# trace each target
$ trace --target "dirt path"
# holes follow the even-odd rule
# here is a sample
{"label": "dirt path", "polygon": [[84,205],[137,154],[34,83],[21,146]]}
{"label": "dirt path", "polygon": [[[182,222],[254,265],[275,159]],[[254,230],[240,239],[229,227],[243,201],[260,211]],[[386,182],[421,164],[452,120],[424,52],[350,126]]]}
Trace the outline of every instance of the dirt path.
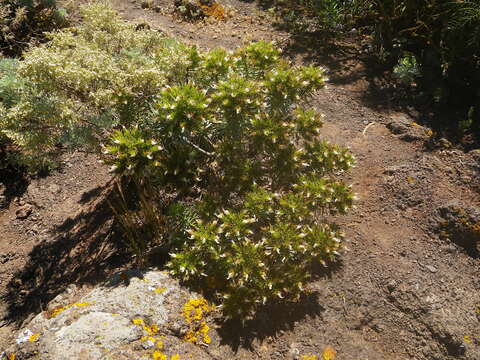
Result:
{"label": "dirt path", "polygon": [[[328,62],[330,68],[345,71],[341,82],[336,77],[327,89],[318,94],[314,104],[327,116],[322,135],[333,141],[351,147],[359,163],[347,178],[359,196],[358,207],[342,220],[351,243],[338,268],[311,284],[312,294],[299,304],[275,313],[261,313],[258,320],[245,328],[220,328],[208,351],[218,358],[257,359],[292,359],[304,354],[320,354],[327,345],[336,348],[339,360],[480,359],[480,260],[450,242],[442,240],[433,232],[440,208],[454,200],[466,206],[480,205],[479,182],[480,157],[448,149],[427,151],[422,136],[404,141],[386,127],[390,124],[412,123],[412,119],[388,109],[380,111],[374,105],[387,103],[382,98],[372,103],[364,102],[369,85],[366,71],[355,57],[343,62],[332,57]],[[60,292],[71,282],[80,282],[88,286],[117,262],[104,261],[94,266],[88,259],[94,256],[95,250],[82,252],[82,249],[98,249],[97,243],[102,237],[102,217],[96,218],[102,205],[95,201],[110,177],[94,159],[76,154],[73,166],[51,177],[33,182],[17,202],[12,202],[9,209],[0,215],[0,254],[14,254],[12,259],[0,257],[0,290],[11,295],[13,274],[17,269],[23,274],[36,270],[31,266],[40,264],[38,257],[53,255],[56,248],[40,247],[44,253],[34,255],[37,241],[58,243],[59,225],[63,225],[65,239],[63,245],[73,242],[60,256],[47,261],[56,264],[42,267],[49,275],[24,276],[18,285],[18,292],[25,291],[17,300],[20,311],[24,311],[38,294],[48,292],[48,298]],[[224,46],[232,49],[245,41],[264,39],[277,41],[296,62],[312,62],[322,65],[328,54],[316,52],[273,26],[270,16],[254,4],[233,0],[225,1],[237,12],[229,21],[212,24],[194,24],[180,21],[167,12],[163,14],[143,9],[137,1],[113,0],[114,5],[127,20],[149,24],[167,34],[204,47]],[[23,202],[33,205],[39,220],[31,216],[26,220],[11,220]],[[0,337],[12,328],[2,327]],[[166,0],[157,0],[160,5],[172,3]],[[94,275],[84,269],[94,269]],[[34,247],[33,256],[27,254]],[[31,236],[32,228],[38,233]]]}

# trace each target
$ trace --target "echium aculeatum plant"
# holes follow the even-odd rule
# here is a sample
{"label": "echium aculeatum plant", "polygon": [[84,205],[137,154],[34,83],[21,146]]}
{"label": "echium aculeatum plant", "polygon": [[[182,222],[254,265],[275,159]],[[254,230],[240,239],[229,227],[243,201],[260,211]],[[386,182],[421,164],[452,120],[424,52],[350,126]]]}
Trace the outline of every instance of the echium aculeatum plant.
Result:
{"label": "echium aculeatum plant", "polygon": [[[174,220],[175,236],[167,236],[172,256],[168,266],[174,276],[207,287],[217,295],[227,316],[246,316],[263,304],[276,299],[297,299],[309,278],[311,265],[316,262],[327,264],[337,256],[343,246],[343,235],[330,216],[344,213],[352,206],[353,196],[352,190],[338,179],[355,162],[348,150],[321,139],[322,115],[308,106],[309,98],[325,84],[324,70],[316,67],[293,66],[281,58],[280,51],[268,42],[257,42],[231,52],[221,49],[203,51],[164,37],[156,31],[138,29],[123,22],[103,3],[84,8],[84,22],[80,27],[51,34],[52,42],[27,52],[18,71],[27,81],[18,103],[2,107],[0,123],[25,146],[42,144],[48,148],[64,140],[88,138],[98,150],[98,142],[106,143],[103,149],[107,161],[117,173],[161,191],[164,197],[191,207],[189,221]],[[48,117],[43,113],[38,109],[48,109]]]}
{"label": "echium aculeatum plant", "polygon": [[[166,90],[165,94],[196,90],[187,113],[183,113],[185,125],[173,127],[179,132],[175,146],[190,144],[191,161],[175,165],[183,169],[179,173],[190,171],[191,186],[203,188],[203,200],[196,203],[200,218],[188,232],[190,236],[181,247],[173,251],[169,266],[171,273],[186,281],[199,282],[217,293],[226,316],[248,316],[258,307],[275,299],[297,299],[309,279],[313,262],[319,262],[326,265],[338,255],[343,246],[343,235],[338,226],[325,220],[332,215],[345,213],[352,205],[354,196],[350,188],[332,176],[350,169],[354,162],[352,155],[345,149],[319,139],[322,116],[314,110],[304,107],[312,93],[324,86],[323,70],[312,67],[292,67],[281,59],[278,50],[268,43],[254,43],[231,54],[217,50],[201,55],[197,71],[193,73],[191,83]],[[165,130],[178,118],[178,106],[162,105]],[[169,130],[169,136],[160,141],[168,148],[172,146],[173,133]],[[178,94],[174,99],[181,104],[186,100]],[[205,84],[202,73],[207,75],[209,82]],[[173,151],[167,158],[176,159]]]}

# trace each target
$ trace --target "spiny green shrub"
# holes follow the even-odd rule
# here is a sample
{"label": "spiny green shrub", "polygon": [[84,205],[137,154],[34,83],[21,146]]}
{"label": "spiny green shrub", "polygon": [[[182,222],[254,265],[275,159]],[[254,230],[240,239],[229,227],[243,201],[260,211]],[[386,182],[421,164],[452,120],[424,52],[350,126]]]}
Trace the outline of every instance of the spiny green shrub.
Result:
{"label": "spiny green shrub", "polygon": [[[89,144],[103,154],[104,159],[118,176],[132,182],[137,189],[137,204],[129,204],[129,192],[119,190],[123,197],[115,209],[133,250],[144,258],[150,247],[160,244],[169,248],[172,257],[168,266],[171,273],[185,281],[209,288],[224,305],[225,314],[231,316],[248,315],[264,303],[282,298],[297,299],[310,275],[313,263],[327,263],[336,257],[343,246],[343,235],[330,216],[344,213],[352,206],[353,194],[337,177],[353,165],[354,159],[348,150],[319,139],[323,116],[309,106],[309,101],[316,91],[324,87],[325,76],[322,68],[293,66],[281,58],[280,51],[270,43],[257,42],[230,52],[220,49],[201,51],[146,29],[135,30],[134,26],[122,22],[108,6],[101,3],[83,9],[84,23],[80,27],[51,34],[49,43],[27,52],[17,71],[27,83],[15,105],[2,107],[1,123],[10,137],[26,148],[47,149],[60,143],[76,146]],[[48,117],[38,110],[39,102],[48,112]],[[72,143],[72,138],[84,140]]]}
{"label": "spiny green shrub", "polygon": [[117,130],[111,134],[111,143],[104,147],[103,155],[112,155],[106,159],[106,162],[112,164],[111,171],[115,171],[134,178],[147,179],[152,175],[149,171],[151,167],[151,161],[157,153],[164,149],[153,140],[145,140],[144,133],[137,128]]}
{"label": "spiny green shrub", "polygon": [[185,280],[199,280],[205,277],[204,284],[216,290],[223,301],[223,309],[227,316],[245,316],[251,314],[252,310],[273,299],[298,299],[310,275],[313,262],[319,262],[325,265],[327,261],[334,260],[342,246],[343,236],[337,226],[324,223],[318,224],[322,212],[331,214],[337,212],[344,213],[352,204],[351,190],[343,184],[313,177],[300,180],[300,185],[290,191],[278,194],[256,186],[246,194],[242,203],[234,207],[232,211],[226,210],[217,212],[215,220],[199,221],[190,231],[191,236],[183,250],[172,255],[173,258],[169,265],[173,273]]}

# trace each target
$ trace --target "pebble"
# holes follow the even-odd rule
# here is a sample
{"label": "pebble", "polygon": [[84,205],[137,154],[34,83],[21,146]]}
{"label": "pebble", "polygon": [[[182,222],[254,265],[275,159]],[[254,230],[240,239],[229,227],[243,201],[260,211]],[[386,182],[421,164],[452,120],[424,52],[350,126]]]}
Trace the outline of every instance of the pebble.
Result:
{"label": "pebble", "polygon": [[33,208],[31,205],[27,204],[26,204],[17,209],[15,213],[17,219],[21,219],[22,220],[28,218],[28,217],[32,212]]}

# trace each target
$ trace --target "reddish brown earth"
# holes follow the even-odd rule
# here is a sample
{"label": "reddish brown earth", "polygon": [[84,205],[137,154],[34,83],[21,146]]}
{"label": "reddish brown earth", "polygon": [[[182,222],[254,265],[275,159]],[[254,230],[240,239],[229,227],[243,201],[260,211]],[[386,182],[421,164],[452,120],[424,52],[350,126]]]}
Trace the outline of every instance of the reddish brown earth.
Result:
{"label": "reddish brown earth", "polygon": [[[339,360],[480,359],[480,258],[473,246],[467,249],[447,239],[441,239],[436,228],[440,220],[439,210],[454,202],[459,207],[478,207],[480,203],[480,154],[475,151],[466,153],[447,146],[432,147],[425,129],[412,123],[415,119],[392,105],[391,97],[376,87],[376,80],[364,61],[365,55],[360,53],[360,39],[326,44],[319,39],[297,38],[276,28],[270,15],[255,4],[233,0],[223,1],[231,6],[234,15],[226,21],[207,24],[185,22],[172,15],[166,5],[173,1],[157,0],[163,11],[144,10],[136,1],[113,0],[114,5],[125,19],[149,25],[166,33],[203,47],[225,46],[230,49],[250,40],[275,40],[295,62],[329,66],[332,81],[328,88],[318,93],[313,103],[327,116],[322,136],[351,148],[359,164],[347,177],[359,197],[356,209],[341,220],[351,243],[340,264],[327,273],[321,273],[311,285],[309,294],[297,304],[265,310],[243,328],[236,324],[219,325],[207,352],[216,358],[259,359],[293,359],[306,354],[320,355],[325,347],[330,346],[337,350]],[[31,180],[26,189],[9,189],[15,196],[0,215],[0,310],[6,317],[0,332],[0,350],[12,340],[12,332],[26,319],[43,309],[48,301],[74,283],[86,290],[114,270],[129,266],[129,260],[111,229],[111,216],[107,201],[110,177],[93,155],[75,153],[66,155],[65,166],[47,177]],[[32,209],[26,219],[19,219],[17,214]]]}

